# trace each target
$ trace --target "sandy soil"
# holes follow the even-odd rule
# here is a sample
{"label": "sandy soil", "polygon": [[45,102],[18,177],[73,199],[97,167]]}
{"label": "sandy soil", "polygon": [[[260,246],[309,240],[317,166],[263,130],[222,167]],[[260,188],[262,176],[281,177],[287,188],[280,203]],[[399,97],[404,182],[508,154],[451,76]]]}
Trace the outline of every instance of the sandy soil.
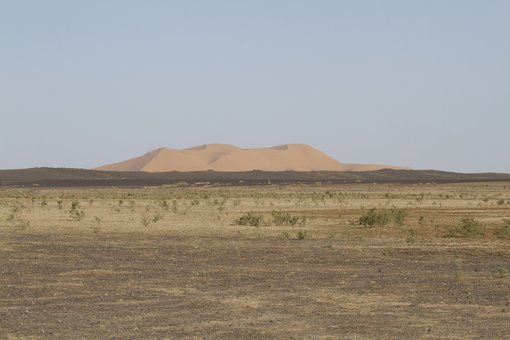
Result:
{"label": "sandy soil", "polygon": [[[510,333],[510,236],[500,233],[505,219],[510,218],[510,183],[445,185],[346,185],[324,186],[109,189],[0,189],[0,337],[7,338],[277,338],[429,338],[433,339],[504,338]],[[405,209],[407,216],[403,225],[388,224],[382,227],[364,227],[354,222],[371,207],[379,209]],[[445,237],[445,233],[466,216],[471,216],[483,225],[484,235],[473,237]],[[275,225],[269,222],[273,211],[283,211],[307,221],[293,225]],[[258,226],[236,225],[235,220],[248,211],[264,216],[264,222]],[[85,216],[78,220],[70,213],[75,200]],[[141,217],[160,215],[162,219],[144,226]],[[17,204],[24,205],[13,221],[8,218]],[[305,232],[303,240],[298,239],[299,232]]]}

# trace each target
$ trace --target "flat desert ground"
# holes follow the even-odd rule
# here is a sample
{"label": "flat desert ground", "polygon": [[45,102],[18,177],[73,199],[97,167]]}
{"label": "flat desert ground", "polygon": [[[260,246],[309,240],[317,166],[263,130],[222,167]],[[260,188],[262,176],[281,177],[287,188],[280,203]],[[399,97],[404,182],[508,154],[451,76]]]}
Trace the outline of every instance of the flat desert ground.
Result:
{"label": "flat desert ground", "polygon": [[372,184],[229,186],[171,186],[148,188],[0,188],[0,337],[9,339],[46,338],[58,339],[91,338],[139,339],[162,338],[283,338],[294,339],[429,338],[434,339],[507,338],[510,333],[510,182],[492,183],[438,184]]}

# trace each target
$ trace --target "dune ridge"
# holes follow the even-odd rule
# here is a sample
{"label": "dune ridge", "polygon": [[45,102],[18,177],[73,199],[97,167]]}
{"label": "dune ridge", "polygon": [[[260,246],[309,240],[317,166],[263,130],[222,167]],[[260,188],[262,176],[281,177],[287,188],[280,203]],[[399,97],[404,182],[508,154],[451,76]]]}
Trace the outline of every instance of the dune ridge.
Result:
{"label": "dune ridge", "polygon": [[184,149],[158,148],[138,157],[115,163],[98,167],[93,170],[123,171],[166,172],[174,171],[185,172],[211,170],[221,172],[238,172],[258,170],[265,171],[370,171],[382,169],[408,169],[400,167],[372,164],[352,164],[342,163],[315,148],[305,144],[287,144],[264,148],[241,148],[226,144],[207,144]]}

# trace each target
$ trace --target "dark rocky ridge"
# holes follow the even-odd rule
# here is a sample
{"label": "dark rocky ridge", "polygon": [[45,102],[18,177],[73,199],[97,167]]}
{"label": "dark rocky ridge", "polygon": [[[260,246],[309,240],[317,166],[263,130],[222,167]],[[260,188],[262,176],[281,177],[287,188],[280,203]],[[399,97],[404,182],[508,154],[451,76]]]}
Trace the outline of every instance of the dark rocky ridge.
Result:
{"label": "dark rocky ridge", "polygon": [[7,170],[0,170],[0,186],[21,186],[28,187],[32,186],[51,187],[94,187],[117,186],[131,187],[144,186],[157,186],[185,182],[190,184],[253,185],[275,184],[320,183],[442,183],[495,181],[510,181],[510,174],[500,173],[474,173],[470,174],[430,170],[394,170],[386,169],[374,171],[358,172],[342,172],[328,171],[306,172],[285,171],[277,172],[256,171],[242,172],[218,172],[212,171],[151,173],[141,172],[101,171],[94,170],[44,167],[38,168]]}

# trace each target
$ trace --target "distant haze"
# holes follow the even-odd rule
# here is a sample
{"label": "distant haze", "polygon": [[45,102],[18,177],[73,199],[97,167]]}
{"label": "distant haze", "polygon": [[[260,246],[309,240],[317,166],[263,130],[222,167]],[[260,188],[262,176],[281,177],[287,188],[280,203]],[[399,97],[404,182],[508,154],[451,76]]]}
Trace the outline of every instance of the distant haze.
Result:
{"label": "distant haze", "polygon": [[438,1],[338,1],[334,0],[228,1],[120,1],[79,1],[50,0],[46,1],[0,1],[0,169],[40,166],[58,166],[92,168],[118,160],[128,159],[160,147],[180,148],[209,143],[233,144],[244,148],[269,146],[290,143],[307,143],[342,162],[403,165],[417,169],[433,169],[473,172],[489,171],[510,172],[510,99],[510,1]]}

